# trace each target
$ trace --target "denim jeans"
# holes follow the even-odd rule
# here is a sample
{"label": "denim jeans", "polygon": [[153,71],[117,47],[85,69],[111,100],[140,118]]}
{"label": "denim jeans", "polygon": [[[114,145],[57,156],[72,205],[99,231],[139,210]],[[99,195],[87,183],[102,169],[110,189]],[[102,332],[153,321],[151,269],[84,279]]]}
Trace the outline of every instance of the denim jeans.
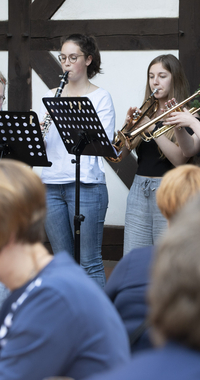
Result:
{"label": "denim jeans", "polygon": [[158,239],[163,233],[167,227],[167,220],[161,213],[157,205],[156,198],[156,191],[160,184],[162,178],[151,178],[135,175],[135,177],[127,199],[127,206],[125,219],[124,242],[124,256],[134,248],[152,245],[156,243]]}
{"label": "denim jeans", "polygon": [[[102,245],[103,229],[108,202],[108,194],[106,184],[86,184],[80,183],[80,214],[85,215],[85,220],[81,222],[80,233],[80,265],[84,268],[88,275],[98,282],[101,287],[104,287],[106,281],[101,252]],[[75,204],[75,182],[68,184],[50,184],[46,185],[47,195],[47,213],[45,225],[45,229],[51,245],[54,254],[64,250],[74,256],[74,226]]]}

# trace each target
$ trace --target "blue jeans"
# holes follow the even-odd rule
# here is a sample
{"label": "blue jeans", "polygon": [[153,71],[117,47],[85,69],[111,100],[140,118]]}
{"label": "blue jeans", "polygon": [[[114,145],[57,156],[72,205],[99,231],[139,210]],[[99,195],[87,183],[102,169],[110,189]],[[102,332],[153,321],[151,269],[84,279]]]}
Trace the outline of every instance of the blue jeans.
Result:
{"label": "blue jeans", "polygon": [[167,227],[167,220],[161,213],[157,205],[156,198],[156,191],[160,184],[162,178],[151,178],[135,175],[135,177],[127,199],[127,206],[125,219],[124,240],[124,256],[134,248],[152,245],[156,243],[158,239],[163,233]]}
{"label": "blue jeans", "polygon": [[[85,215],[85,220],[81,222],[80,235],[80,265],[85,269],[89,276],[96,280],[102,288],[104,286],[106,281],[101,252],[103,233],[103,229],[108,202],[108,194],[106,184],[86,184],[80,183],[80,214]],[[68,184],[58,184],[54,185],[50,184],[46,185],[47,213],[45,225],[45,229],[53,250],[54,254],[64,250],[74,256],[74,226],[75,204],[75,182]]]}

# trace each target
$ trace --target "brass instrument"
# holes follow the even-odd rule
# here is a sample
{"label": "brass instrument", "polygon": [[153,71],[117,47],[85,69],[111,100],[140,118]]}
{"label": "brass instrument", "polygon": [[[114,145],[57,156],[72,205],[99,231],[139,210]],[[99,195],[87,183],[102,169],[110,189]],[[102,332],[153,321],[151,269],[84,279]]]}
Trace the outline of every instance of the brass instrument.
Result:
{"label": "brass instrument", "polygon": [[[176,104],[171,108],[166,111],[157,117],[142,125],[138,127],[138,122],[140,122],[141,118],[134,124],[132,130],[128,131],[124,130],[124,128],[120,131],[119,131],[116,139],[117,143],[113,145],[116,150],[118,155],[118,159],[111,160],[114,162],[118,162],[121,161],[121,150],[125,145],[129,148],[131,143],[137,136],[141,135],[142,139],[148,142],[153,139],[158,137],[167,132],[177,125],[164,125],[159,128],[153,132],[148,132],[148,137],[144,132],[151,126],[167,116],[169,114],[175,111],[182,111],[181,108],[184,105],[200,94],[200,90],[199,90],[189,97],[178,104]],[[188,111],[192,114],[197,113],[200,109],[193,107]]]}
{"label": "brass instrument", "polygon": [[[129,123],[125,124],[122,129],[118,132],[115,138],[115,141],[113,145],[118,155],[118,159],[114,159],[110,157],[108,157],[109,160],[113,162],[117,162],[121,161],[121,150],[125,143],[130,150],[130,144],[129,137],[128,137],[131,131],[136,130],[138,125],[144,117],[144,116],[148,116],[150,119],[157,110],[158,104],[158,100],[154,99],[144,112],[141,114],[137,111],[134,112]],[[158,90],[157,91],[157,87],[145,101],[140,108],[141,111],[147,103],[152,100],[152,99],[154,95]],[[133,121],[134,119],[135,123],[133,125]]]}
{"label": "brass instrument", "polygon": [[[167,132],[172,129],[177,125],[175,124],[173,125],[164,125],[157,130],[156,130],[151,133],[149,131],[149,137],[148,135],[147,137],[143,131],[143,135],[145,135],[143,138],[146,142],[148,142],[153,139],[156,138],[157,138]],[[200,107],[198,108],[192,107],[189,111],[192,115],[200,111]],[[180,111],[181,113],[181,110],[177,110],[175,111]],[[171,112],[173,112],[172,110]]]}
{"label": "brass instrument", "polygon": [[[43,129],[41,130],[43,139],[45,139],[45,138],[49,131],[50,126],[52,121],[51,117],[48,112],[44,117],[43,122]],[[64,87],[67,82],[68,84],[68,76],[69,72],[67,71],[62,75],[61,76],[62,78],[59,86],[56,91],[55,97],[60,97]]]}
{"label": "brass instrument", "polygon": [[[163,134],[167,132],[176,126],[176,124],[172,125],[164,125],[152,133],[149,132],[149,136],[146,136],[145,131],[146,130],[151,126],[157,122],[164,118],[169,114],[175,111],[182,111],[181,107],[189,102],[195,97],[199,95],[200,95],[200,90],[199,90],[192,95],[178,104],[176,104],[171,108],[170,108],[166,111],[157,117],[145,124],[141,126],[140,126],[135,130],[131,132],[130,133],[128,137],[129,137],[130,141],[133,140],[136,136],[141,135],[142,138],[147,142],[155,138],[157,138]],[[200,108],[196,109],[198,108],[192,107],[189,111],[192,115],[200,110]]]}

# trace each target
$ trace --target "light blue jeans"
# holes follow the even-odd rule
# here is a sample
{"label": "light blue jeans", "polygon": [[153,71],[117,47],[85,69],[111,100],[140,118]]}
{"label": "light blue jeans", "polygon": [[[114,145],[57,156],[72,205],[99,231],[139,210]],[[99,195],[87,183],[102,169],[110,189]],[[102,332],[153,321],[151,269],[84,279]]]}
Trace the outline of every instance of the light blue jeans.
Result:
{"label": "light blue jeans", "polygon": [[[80,214],[85,215],[85,220],[81,222],[80,233],[80,265],[85,269],[89,276],[93,278],[102,287],[104,287],[106,281],[101,252],[102,247],[103,229],[108,202],[108,194],[106,184],[86,184],[80,183]],[[50,184],[46,185],[47,195],[46,194],[47,204],[47,213],[45,225],[45,229],[51,245],[54,254],[64,250],[74,256],[74,226],[75,204],[75,182],[68,184],[58,184],[54,185]]]}
{"label": "light blue jeans", "polygon": [[160,184],[162,178],[151,178],[135,175],[135,177],[127,198],[127,206],[125,219],[124,242],[124,256],[134,248],[145,246],[154,245],[166,229],[167,227],[167,221],[161,213],[157,205],[156,198],[156,191]]}

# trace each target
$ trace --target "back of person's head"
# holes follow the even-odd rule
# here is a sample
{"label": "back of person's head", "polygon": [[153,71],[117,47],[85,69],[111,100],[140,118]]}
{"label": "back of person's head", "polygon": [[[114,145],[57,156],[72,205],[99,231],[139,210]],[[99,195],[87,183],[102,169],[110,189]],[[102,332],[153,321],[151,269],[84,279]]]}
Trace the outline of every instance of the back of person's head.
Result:
{"label": "back of person's head", "polygon": [[23,242],[32,244],[42,240],[43,236],[43,224],[46,210],[45,195],[45,188],[37,174],[33,172],[33,170],[25,164],[17,161],[6,159],[2,159],[0,162],[0,250],[8,243],[11,238],[14,238],[16,242]]}
{"label": "back of person's head", "polygon": [[162,179],[159,187],[156,194],[157,205],[164,216],[171,222],[171,220],[177,212],[181,210],[182,207],[200,191],[200,168],[194,165],[186,164],[177,167],[169,171],[164,175]]}
{"label": "back of person's head", "polygon": [[153,335],[154,339],[157,344],[163,343],[166,340],[172,340],[196,349],[200,350],[200,253],[200,196],[199,194],[191,201],[189,201],[176,217],[170,227],[161,239],[156,251],[152,274],[152,279],[149,291],[150,314],[149,318],[153,327]]}

